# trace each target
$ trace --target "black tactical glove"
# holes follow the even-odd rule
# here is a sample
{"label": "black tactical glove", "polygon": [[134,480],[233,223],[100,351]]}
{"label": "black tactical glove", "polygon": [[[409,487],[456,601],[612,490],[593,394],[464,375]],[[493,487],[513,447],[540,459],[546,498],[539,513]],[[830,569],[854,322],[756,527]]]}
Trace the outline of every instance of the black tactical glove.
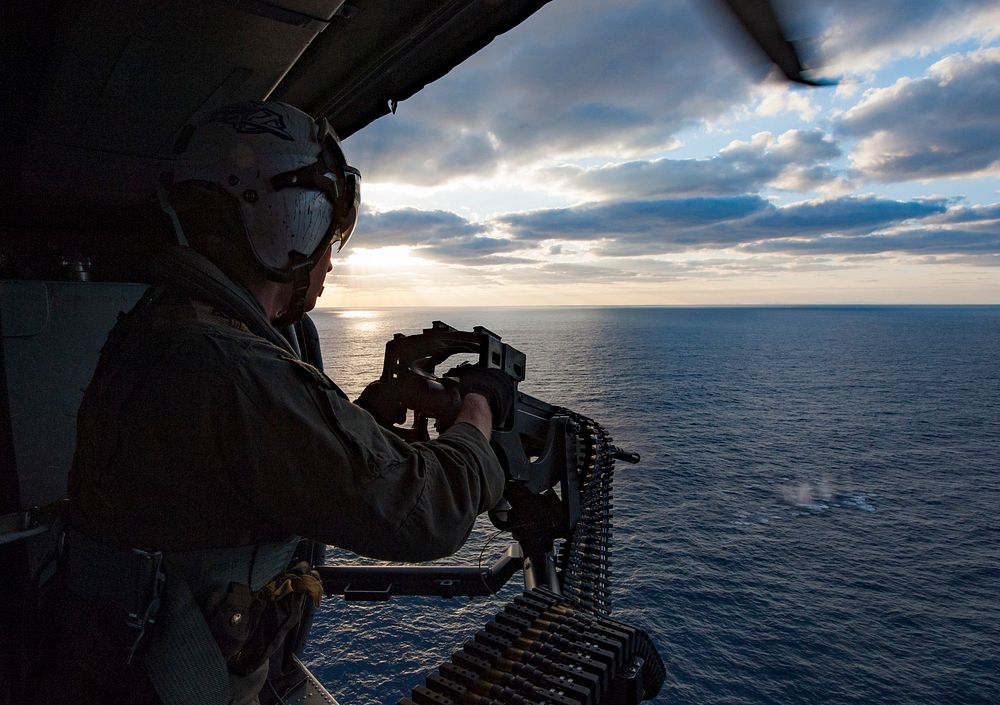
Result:
{"label": "black tactical glove", "polygon": [[488,369],[465,363],[446,372],[444,376],[459,380],[459,392],[462,397],[470,393],[477,393],[483,395],[488,401],[492,415],[494,428],[502,428],[506,426],[514,406],[516,394],[516,388],[510,377],[500,370],[494,368]]}
{"label": "black tactical glove", "polygon": [[391,385],[376,380],[367,385],[359,397],[354,403],[369,412],[381,426],[388,427],[405,422],[407,412],[406,408],[399,396],[398,390]]}

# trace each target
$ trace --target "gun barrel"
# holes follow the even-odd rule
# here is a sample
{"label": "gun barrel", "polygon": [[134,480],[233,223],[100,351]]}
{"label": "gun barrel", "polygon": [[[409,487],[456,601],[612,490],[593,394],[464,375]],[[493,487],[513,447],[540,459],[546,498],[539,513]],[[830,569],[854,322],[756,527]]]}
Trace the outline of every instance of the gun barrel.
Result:
{"label": "gun barrel", "polygon": [[640,462],[640,455],[637,453],[627,451],[616,446],[612,446],[613,455],[615,459],[632,464],[636,464]]}

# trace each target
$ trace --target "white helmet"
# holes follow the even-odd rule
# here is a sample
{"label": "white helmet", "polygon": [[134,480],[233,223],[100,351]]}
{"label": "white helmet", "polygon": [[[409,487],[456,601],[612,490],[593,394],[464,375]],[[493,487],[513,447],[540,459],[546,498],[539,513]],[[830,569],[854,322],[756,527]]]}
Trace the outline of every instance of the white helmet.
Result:
{"label": "white helmet", "polygon": [[178,155],[172,175],[173,184],[186,183],[223,191],[233,198],[252,255],[268,277],[280,281],[303,280],[329,243],[337,241],[341,250],[355,229],[360,202],[360,172],[347,164],[338,139],[326,120],[314,121],[309,115],[285,103],[254,101],[226,106],[211,113],[203,123],[186,128],[178,141]]}

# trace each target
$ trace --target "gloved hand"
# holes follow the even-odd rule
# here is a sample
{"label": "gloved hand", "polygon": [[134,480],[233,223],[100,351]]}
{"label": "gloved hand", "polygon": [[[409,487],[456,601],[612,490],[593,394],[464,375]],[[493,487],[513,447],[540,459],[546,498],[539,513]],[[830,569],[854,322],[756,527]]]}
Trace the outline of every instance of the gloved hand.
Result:
{"label": "gloved hand", "polygon": [[459,384],[458,391],[463,397],[470,393],[477,393],[483,395],[488,401],[492,415],[494,428],[504,428],[514,406],[516,395],[516,387],[508,375],[495,368],[488,369],[465,363],[446,372],[444,376],[458,380]]}
{"label": "gloved hand", "polygon": [[354,403],[369,412],[379,424],[385,427],[390,427],[397,424],[401,424],[406,420],[407,410],[399,396],[398,390],[391,385],[376,380],[367,385],[359,397]]}

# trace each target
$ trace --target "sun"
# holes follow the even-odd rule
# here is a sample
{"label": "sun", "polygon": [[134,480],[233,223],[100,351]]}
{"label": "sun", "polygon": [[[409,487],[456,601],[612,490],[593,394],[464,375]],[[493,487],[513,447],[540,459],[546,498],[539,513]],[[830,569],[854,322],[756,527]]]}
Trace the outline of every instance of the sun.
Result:
{"label": "sun", "polygon": [[414,269],[427,266],[429,262],[412,254],[414,248],[407,246],[387,246],[376,248],[353,248],[343,264],[349,268],[356,268],[363,271],[410,271]]}

